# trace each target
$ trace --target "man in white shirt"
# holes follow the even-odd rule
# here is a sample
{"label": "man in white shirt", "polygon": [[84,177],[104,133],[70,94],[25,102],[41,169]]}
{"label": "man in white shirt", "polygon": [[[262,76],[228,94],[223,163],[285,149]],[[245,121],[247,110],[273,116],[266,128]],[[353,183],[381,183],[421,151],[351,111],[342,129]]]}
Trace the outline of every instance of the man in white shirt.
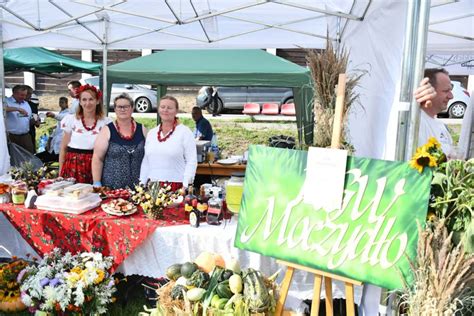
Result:
{"label": "man in white shirt", "polygon": [[23,85],[17,85],[12,89],[13,95],[6,99],[6,129],[8,134],[8,138],[11,142],[16,144],[33,153],[34,153],[34,147],[33,140],[29,132],[30,130],[30,121],[32,118],[32,111],[29,105],[25,100],[28,92],[26,87]]}
{"label": "man in white shirt", "polygon": [[67,87],[69,91],[69,94],[72,98],[71,107],[70,105],[69,111],[71,114],[75,114],[77,109],[79,105],[78,92],[79,87],[81,87],[81,85],[80,81],[76,80],[72,80],[67,83]]}
{"label": "man in white shirt", "polygon": [[425,69],[425,76],[415,94],[416,99],[421,105],[420,121],[418,141],[418,146],[424,145],[430,137],[435,137],[441,144],[443,152],[448,156],[451,154],[453,143],[451,136],[447,128],[441,121],[437,119],[437,114],[447,109],[448,102],[453,98],[452,87],[448,72],[442,68]]}

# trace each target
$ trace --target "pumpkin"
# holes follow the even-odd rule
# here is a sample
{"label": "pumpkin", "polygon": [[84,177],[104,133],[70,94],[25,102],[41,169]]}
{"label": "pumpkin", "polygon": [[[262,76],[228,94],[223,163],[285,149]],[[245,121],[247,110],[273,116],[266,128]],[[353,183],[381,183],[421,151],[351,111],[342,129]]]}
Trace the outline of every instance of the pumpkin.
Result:
{"label": "pumpkin", "polygon": [[225,262],[222,256],[218,254],[207,252],[202,252],[195,260],[195,262],[201,270],[207,273],[209,273],[213,270],[215,266],[225,267]]}
{"label": "pumpkin", "polygon": [[18,312],[22,311],[26,309],[26,304],[25,306],[19,297],[11,301],[4,301],[0,302],[0,311],[7,312]]}
{"label": "pumpkin", "polygon": [[217,254],[213,254],[215,263],[215,265],[221,267],[225,268],[225,261],[223,257],[221,255]]}

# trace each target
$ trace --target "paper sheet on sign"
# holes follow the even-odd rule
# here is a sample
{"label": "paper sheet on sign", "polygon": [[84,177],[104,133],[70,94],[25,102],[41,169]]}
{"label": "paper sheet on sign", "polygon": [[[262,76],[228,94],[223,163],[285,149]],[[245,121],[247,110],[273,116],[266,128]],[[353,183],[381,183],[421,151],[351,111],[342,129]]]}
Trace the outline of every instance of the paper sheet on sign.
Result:
{"label": "paper sheet on sign", "polygon": [[344,185],[347,157],[347,151],[338,149],[310,147],[308,153],[305,184],[303,189],[304,197],[304,202],[313,205],[315,209],[323,209],[327,211],[331,211],[342,207]]}

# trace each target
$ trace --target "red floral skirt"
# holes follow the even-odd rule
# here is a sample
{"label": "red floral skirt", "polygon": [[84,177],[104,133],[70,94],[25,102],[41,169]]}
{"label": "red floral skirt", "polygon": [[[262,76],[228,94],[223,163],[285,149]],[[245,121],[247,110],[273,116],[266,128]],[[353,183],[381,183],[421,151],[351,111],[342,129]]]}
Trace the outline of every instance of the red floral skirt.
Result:
{"label": "red floral skirt", "polygon": [[66,154],[65,161],[60,172],[60,176],[64,178],[68,178],[72,177],[75,178],[77,183],[93,183],[91,166],[92,160],[92,150],[80,150],[69,148]]}

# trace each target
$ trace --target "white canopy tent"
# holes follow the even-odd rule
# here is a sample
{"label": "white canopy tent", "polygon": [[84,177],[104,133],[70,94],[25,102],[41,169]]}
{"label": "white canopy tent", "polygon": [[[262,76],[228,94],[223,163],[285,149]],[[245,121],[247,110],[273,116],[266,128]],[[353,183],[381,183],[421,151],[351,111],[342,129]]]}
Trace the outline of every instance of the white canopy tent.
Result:
{"label": "white canopy tent", "polygon": [[[69,49],[90,49],[103,50],[105,61],[107,49],[135,49],[150,48],[154,49],[189,48],[288,48],[293,47],[324,48],[327,33],[337,43],[341,42],[351,53],[351,68],[366,68],[370,73],[362,79],[359,90],[363,107],[351,114],[350,131],[358,156],[380,158],[384,156],[384,148],[395,146],[397,104],[399,97],[398,89],[401,78],[406,19],[408,5],[411,0],[388,1],[382,0],[201,0],[123,0],[2,0],[0,4],[0,54],[2,48],[41,46]],[[428,39],[428,52],[435,54],[441,53],[474,54],[472,37],[474,10],[472,0],[450,1],[432,0],[433,23]],[[5,149],[0,152],[0,175],[7,171],[9,159]],[[0,119],[0,147],[6,148],[4,121]],[[462,25],[451,20],[463,16]],[[0,60],[0,73],[4,72]],[[448,36],[441,32],[452,33]]]}
{"label": "white canopy tent", "polygon": [[[1,16],[1,42],[3,48],[12,47],[41,46],[72,49],[103,49],[105,61],[107,49],[228,48],[286,48],[291,47],[324,48],[326,33],[334,40],[340,40],[351,52],[351,67],[368,69],[370,74],[363,79],[360,90],[363,109],[353,114],[351,121],[351,136],[359,156],[382,157],[388,134],[394,134],[387,127],[393,102],[398,98],[396,87],[401,77],[401,68],[408,1],[358,0],[287,0],[170,0],[166,1],[138,0],[5,0],[0,2]],[[452,1],[432,0],[433,16],[436,20],[429,37],[428,51],[472,52],[472,39],[465,39],[471,34],[474,8],[471,0]],[[0,161],[0,173],[4,173],[8,156],[1,156]],[[458,27],[451,19],[463,16],[463,27]],[[465,32],[459,36],[447,36],[441,33],[440,28],[448,33]],[[4,145],[3,132],[0,142]]]}

